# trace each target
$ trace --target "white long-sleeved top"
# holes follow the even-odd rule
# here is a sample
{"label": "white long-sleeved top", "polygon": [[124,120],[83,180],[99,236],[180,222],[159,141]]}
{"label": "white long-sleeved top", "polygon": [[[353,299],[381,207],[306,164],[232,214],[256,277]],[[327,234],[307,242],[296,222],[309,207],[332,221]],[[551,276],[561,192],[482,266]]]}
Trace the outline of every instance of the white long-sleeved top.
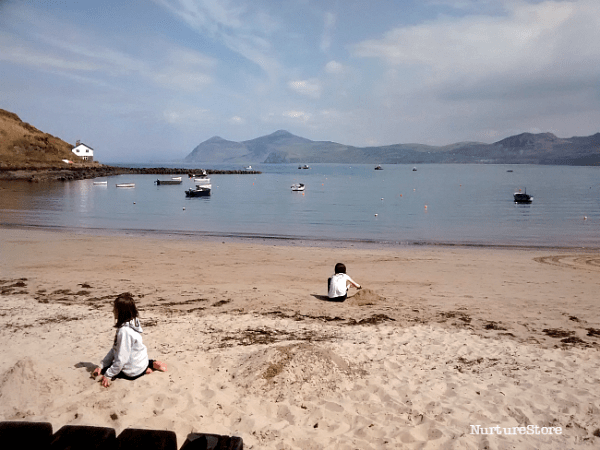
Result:
{"label": "white long-sleeved top", "polygon": [[347,287],[346,282],[348,281],[357,286],[359,285],[346,274],[344,273],[337,273],[331,277],[331,281],[329,287],[328,297],[331,298],[339,297],[347,294]]}
{"label": "white long-sleeved top", "polygon": [[132,377],[139,375],[147,369],[149,361],[148,356],[147,349],[143,343],[141,334],[143,330],[138,319],[136,318],[122,325],[117,331],[114,345],[102,361],[101,365],[104,368],[109,367],[104,376],[112,378],[122,371],[126,375]]}

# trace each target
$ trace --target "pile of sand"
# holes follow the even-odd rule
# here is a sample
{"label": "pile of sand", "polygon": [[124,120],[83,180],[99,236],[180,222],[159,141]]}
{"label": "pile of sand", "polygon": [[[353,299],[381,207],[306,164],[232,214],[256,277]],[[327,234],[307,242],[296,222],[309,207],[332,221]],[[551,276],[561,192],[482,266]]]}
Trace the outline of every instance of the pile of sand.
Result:
{"label": "pile of sand", "polygon": [[350,297],[345,302],[354,306],[370,306],[379,304],[386,300],[385,298],[377,294],[377,293],[370,289],[363,288],[354,295]]}

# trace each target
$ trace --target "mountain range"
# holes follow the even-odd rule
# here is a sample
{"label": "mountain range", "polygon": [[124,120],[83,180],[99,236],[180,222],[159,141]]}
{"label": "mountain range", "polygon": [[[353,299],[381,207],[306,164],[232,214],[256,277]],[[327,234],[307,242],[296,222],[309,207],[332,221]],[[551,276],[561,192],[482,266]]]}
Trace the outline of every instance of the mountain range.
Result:
{"label": "mountain range", "polygon": [[433,146],[421,144],[401,144],[373,147],[356,147],[328,141],[314,141],[294,135],[283,129],[271,134],[242,142],[229,141],[217,136],[211,138],[199,144],[183,161],[193,163],[251,164],[264,163],[333,163],[378,164],[455,163],[520,164],[571,165],[600,165],[600,133],[585,137],[560,138],[551,133],[524,133],[506,138],[491,144],[476,142],[463,142],[442,146]]}

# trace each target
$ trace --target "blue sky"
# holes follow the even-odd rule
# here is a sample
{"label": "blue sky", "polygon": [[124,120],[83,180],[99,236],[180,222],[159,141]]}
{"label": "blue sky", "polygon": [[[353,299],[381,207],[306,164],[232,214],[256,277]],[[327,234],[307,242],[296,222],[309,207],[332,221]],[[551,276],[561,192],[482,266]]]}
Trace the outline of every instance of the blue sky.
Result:
{"label": "blue sky", "polygon": [[552,132],[560,137],[583,136],[600,132],[600,0],[543,1],[531,0],[228,0],[124,0],[36,1],[0,0],[0,108],[17,113],[25,121],[73,144],[78,138],[95,149],[100,162],[172,161],[185,157],[197,144],[215,135],[238,142],[284,129],[303,137],[359,146],[417,143],[441,145],[462,141],[493,142],[521,132]]}

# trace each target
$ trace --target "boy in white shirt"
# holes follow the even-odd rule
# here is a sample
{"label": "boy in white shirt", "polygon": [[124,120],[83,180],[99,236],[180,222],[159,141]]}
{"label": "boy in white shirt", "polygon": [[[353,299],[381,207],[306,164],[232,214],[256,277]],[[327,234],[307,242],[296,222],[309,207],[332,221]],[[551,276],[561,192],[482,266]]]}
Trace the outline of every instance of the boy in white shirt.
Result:
{"label": "boy in white shirt", "polygon": [[347,289],[352,286],[356,287],[358,290],[362,287],[349,277],[346,273],[346,266],[342,263],[337,263],[335,267],[335,274],[328,279],[328,296],[330,301],[342,302],[347,299]]}

